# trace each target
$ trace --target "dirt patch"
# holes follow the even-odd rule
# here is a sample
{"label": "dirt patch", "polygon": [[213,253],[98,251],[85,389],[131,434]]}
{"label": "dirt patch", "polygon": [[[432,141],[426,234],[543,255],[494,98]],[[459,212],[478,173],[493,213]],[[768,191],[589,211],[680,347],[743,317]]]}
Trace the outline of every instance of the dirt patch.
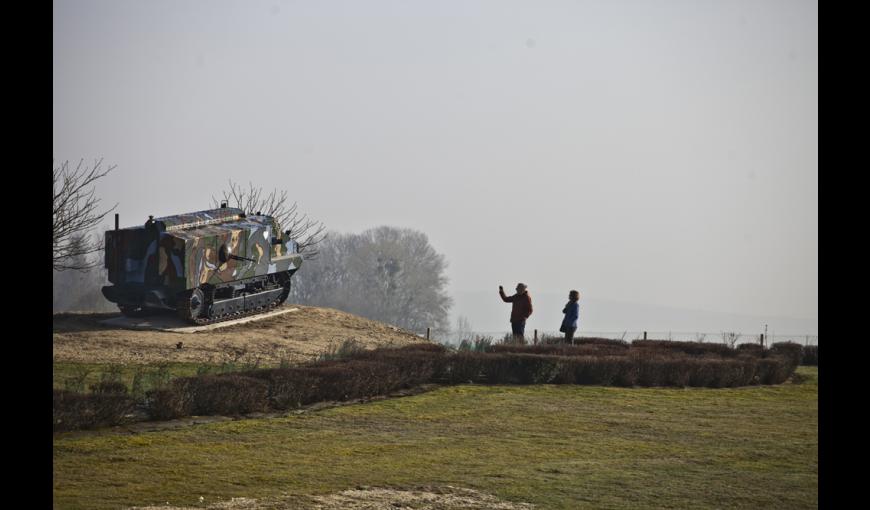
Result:
{"label": "dirt patch", "polygon": [[534,508],[533,505],[522,503],[513,503],[501,500],[494,496],[469,489],[448,486],[441,488],[429,488],[414,490],[397,490],[385,488],[360,488],[322,496],[311,497],[312,503],[308,508],[328,510],[349,509],[395,509],[400,508],[420,510],[451,510],[455,509],[482,510],[517,510]]}
{"label": "dirt patch", "polygon": [[419,336],[392,326],[333,309],[295,305],[285,305],[300,309],[293,312],[214,330],[191,333],[179,333],[163,331],[123,329],[105,325],[100,322],[120,314],[56,314],[53,319],[53,361],[92,363],[148,363],[171,362],[217,363],[231,360],[252,362],[258,359],[261,364],[274,365],[282,362],[297,363],[311,360],[321,353],[345,340],[354,339],[367,348],[390,345],[399,346],[426,341]]}
{"label": "dirt patch", "polygon": [[[403,490],[386,488],[361,487],[331,494],[315,496],[295,495],[285,495],[279,498],[258,500],[249,498],[234,498],[228,501],[219,502],[203,507],[209,510],[263,510],[284,509],[319,510],[395,510],[400,509],[431,510],[530,510],[536,506],[525,503],[514,503],[502,500],[494,496],[470,489],[448,486],[442,487],[426,487]],[[127,510],[196,510],[196,507],[177,507],[168,505],[160,506],[134,507]]]}

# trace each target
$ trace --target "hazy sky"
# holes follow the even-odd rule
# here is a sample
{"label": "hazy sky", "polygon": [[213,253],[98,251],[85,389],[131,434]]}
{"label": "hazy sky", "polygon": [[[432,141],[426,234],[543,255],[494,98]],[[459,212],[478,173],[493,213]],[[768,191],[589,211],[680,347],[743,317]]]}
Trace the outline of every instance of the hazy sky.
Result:
{"label": "hazy sky", "polygon": [[420,229],[448,260],[451,291],[492,291],[524,281],[533,292],[580,290],[583,296],[716,311],[816,319],[818,315],[818,15],[817,2],[799,1],[325,1],[54,1],[53,149],[55,162],[103,157],[118,168],[99,183],[98,195],[110,205],[118,202],[122,226],[144,223],[148,214],[160,216],[205,209],[230,179],[265,187],[287,189],[302,210],[338,232],[357,232],[383,224]]}

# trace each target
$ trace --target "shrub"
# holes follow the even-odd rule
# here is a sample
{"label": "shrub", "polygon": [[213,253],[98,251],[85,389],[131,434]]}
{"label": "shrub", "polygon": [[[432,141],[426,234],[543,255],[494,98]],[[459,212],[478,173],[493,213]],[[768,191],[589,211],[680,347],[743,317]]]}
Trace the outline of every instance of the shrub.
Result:
{"label": "shrub", "polygon": [[660,358],[656,360],[657,368],[659,375],[659,384],[663,386],[671,386],[684,387],[689,385],[690,381],[690,371],[685,356],[678,358]]}
{"label": "shrub", "polygon": [[[146,395],[150,390],[163,389],[168,385],[171,376],[168,364],[162,363],[155,368],[150,370],[138,367],[133,377],[131,392],[133,395],[141,397]],[[200,373],[200,368],[197,369],[197,373]]]}
{"label": "shrub", "polygon": [[[121,366],[117,365],[111,365],[101,373],[101,383],[120,383],[122,378],[122,370]],[[123,391],[126,392],[126,389]]]}
{"label": "shrub", "polygon": [[711,359],[704,361],[710,369],[710,378],[707,384],[708,387],[718,388],[739,386],[747,384],[751,379],[754,374],[754,370],[747,370],[746,362],[742,360],[728,359]]}
{"label": "shrub", "polygon": [[172,380],[167,388],[152,390],[147,393],[146,404],[149,416],[155,419],[169,419],[192,415],[236,415],[267,410],[268,385],[261,380],[236,374],[223,374],[179,378]]}
{"label": "shrub", "polygon": [[125,422],[126,416],[134,410],[135,402],[133,398],[121,393],[102,393],[84,394],[55,389],[53,393],[53,431],[59,431],[96,428],[117,425]]}
{"label": "shrub", "polygon": [[639,369],[637,384],[643,386],[665,386],[730,387],[750,384],[755,371],[753,359],[748,358],[732,359],[715,357],[711,355],[700,357],[686,355],[672,357],[660,356],[635,358]]}
{"label": "shrub", "polygon": [[248,374],[249,376],[263,380],[268,384],[267,396],[270,407],[280,410],[300,407],[315,401],[317,390],[320,380],[312,371],[298,367],[261,370]]}
{"label": "shrub", "polygon": [[459,384],[471,382],[485,382],[484,366],[483,363],[484,359],[489,358],[490,372],[497,361],[500,354],[488,354],[469,352],[459,352],[449,357],[443,369],[439,376],[439,381],[451,384]]}
{"label": "shrub", "polygon": [[110,380],[108,381],[102,381],[98,383],[92,384],[90,388],[92,393],[97,394],[116,394],[125,395],[128,391],[126,386],[123,382]]}
{"label": "shrub", "polygon": [[513,333],[507,333],[502,337],[501,343],[506,344],[515,344],[524,345],[528,343],[524,336],[522,337],[514,336]]}
{"label": "shrub", "polygon": [[490,336],[479,336],[471,340],[465,339],[460,342],[457,347],[457,351],[470,352],[488,352],[493,344],[493,338]]}
{"label": "shrub", "polygon": [[818,366],[818,345],[809,345],[803,347],[802,354],[801,365],[807,365]]}
{"label": "shrub", "polygon": [[84,393],[85,389],[85,381],[92,370],[83,366],[75,365],[72,370],[73,375],[64,381],[64,389],[69,392]]}
{"label": "shrub", "polygon": [[634,385],[637,380],[638,374],[637,368],[633,361],[623,356],[577,356],[573,357],[560,357],[555,382],[594,385],[612,385],[627,386]]}
{"label": "shrub", "polygon": [[318,361],[324,361],[346,359],[354,356],[365,350],[365,345],[353,338],[342,341],[340,344],[330,344],[328,350],[318,355]]}
{"label": "shrub", "polygon": [[688,370],[688,385],[695,387],[705,387],[710,386],[715,376],[713,367],[710,363],[694,359],[688,358],[684,360]]}
{"label": "shrub", "polygon": [[[373,351],[390,352],[400,352],[417,351],[422,352],[445,353],[449,350],[444,346],[437,343],[422,342],[420,343],[409,344],[396,348],[378,348]],[[479,337],[484,340],[489,337]]]}
{"label": "shrub", "polygon": [[160,420],[165,420],[177,418],[193,414],[193,394],[188,387],[190,378],[180,378],[174,380],[165,387],[147,390],[145,394],[145,404],[148,415],[151,419]]}
{"label": "shrub", "polygon": [[694,356],[699,356],[707,354],[714,354],[724,357],[736,356],[736,350],[725,344],[682,341],[654,340],[636,340],[631,344],[633,349],[642,349],[652,351],[678,352]]}
{"label": "shrub", "polygon": [[484,375],[486,382],[493,384],[545,384],[552,383],[558,374],[558,359],[554,356],[520,353],[502,353],[500,354],[490,354],[484,357],[482,361]]}
{"label": "shrub", "polygon": [[430,382],[443,371],[446,357],[446,349],[438,345],[443,350],[425,349],[421,350],[404,348],[394,349],[376,349],[362,354],[358,359],[368,359],[382,362],[398,369],[398,378],[395,382],[395,387],[390,389],[391,391],[396,389],[407,388]]}
{"label": "shrub", "polygon": [[522,353],[567,356],[598,355],[627,355],[629,351],[627,344],[625,345],[602,343],[588,343],[579,345],[558,344],[518,345],[507,345],[501,344],[492,346],[489,352],[504,353]]}
{"label": "shrub", "polygon": [[542,356],[533,354],[517,353],[497,353],[475,353],[471,356],[458,354],[450,357],[446,360],[447,369],[451,374],[450,382],[455,383],[469,382],[495,384],[531,384],[535,381],[547,379],[548,360],[554,356]]}
{"label": "shrub", "polygon": [[633,353],[632,360],[637,367],[637,378],[636,383],[640,386],[661,386],[666,384],[666,368],[672,368],[669,364],[679,366],[680,360],[659,355],[644,356],[639,353]]}
{"label": "shrub", "polygon": [[764,356],[765,350],[763,346],[759,344],[755,343],[744,343],[737,346],[738,355],[745,355],[752,356],[760,358]]}
{"label": "shrub", "polygon": [[550,335],[542,333],[538,343],[538,345],[554,345],[565,344],[565,337],[561,335]]}
{"label": "shrub", "polygon": [[627,349],[631,346],[628,341],[596,337],[581,337],[574,339],[574,345],[588,345],[592,344],[599,345],[605,345]]}
{"label": "shrub", "polygon": [[771,345],[770,354],[774,356],[783,356],[788,360],[790,364],[796,367],[801,363],[803,347],[800,344],[792,342],[778,342]]}
{"label": "shrub", "polygon": [[599,383],[593,371],[597,357],[588,356],[565,357],[561,359],[557,381],[564,384],[592,385]]}
{"label": "shrub", "polygon": [[343,400],[384,394],[399,388],[413,386],[429,380],[436,369],[434,361],[443,347],[408,348],[361,351],[355,359],[322,361],[297,367],[250,371],[247,376],[263,380],[268,384],[268,401],[271,407],[278,409],[288,409],[320,401]]}
{"label": "shrub", "polygon": [[224,374],[185,378],[177,387],[191,393],[191,405],[190,414],[197,415],[237,415],[267,410],[268,384],[261,380],[234,374]]}
{"label": "shrub", "polygon": [[610,362],[614,365],[613,369],[615,373],[612,384],[616,386],[630,387],[635,385],[637,383],[639,372],[637,364],[627,357],[621,357],[609,356]]}
{"label": "shrub", "polygon": [[781,356],[776,356],[758,360],[756,366],[756,374],[758,378],[758,382],[765,385],[774,384],[780,384],[786,381],[794,370],[789,370],[790,364],[789,360]]}
{"label": "shrub", "polygon": [[384,394],[396,388],[400,379],[399,369],[391,364],[376,360],[355,359],[338,364],[332,364],[316,366],[310,369],[320,378],[316,397],[320,402],[329,400],[340,401],[363,397],[367,397]]}

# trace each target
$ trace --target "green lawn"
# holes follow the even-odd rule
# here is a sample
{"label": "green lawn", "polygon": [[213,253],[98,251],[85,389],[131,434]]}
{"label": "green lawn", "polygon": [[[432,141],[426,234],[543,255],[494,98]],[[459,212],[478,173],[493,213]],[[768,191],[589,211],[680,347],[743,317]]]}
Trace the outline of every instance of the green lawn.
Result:
{"label": "green lawn", "polygon": [[54,498],[56,508],[108,508],[169,502],[176,505],[201,506],[231,497],[272,498],[284,493],[323,494],[362,485],[399,487],[452,485],[484,491],[507,500],[532,503],[544,508],[818,508],[818,368],[800,367],[801,383],[733,389],[620,388],[589,386],[453,386],[410,397],[347,406],[274,419],[254,419],[194,426],[182,429],[126,435],[105,432],[56,434],[54,438]]}

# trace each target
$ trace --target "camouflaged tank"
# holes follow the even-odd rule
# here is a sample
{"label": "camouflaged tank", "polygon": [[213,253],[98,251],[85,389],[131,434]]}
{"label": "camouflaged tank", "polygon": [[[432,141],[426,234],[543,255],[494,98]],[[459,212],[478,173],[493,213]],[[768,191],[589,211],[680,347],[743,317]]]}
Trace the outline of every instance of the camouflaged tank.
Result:
{"label": "camouflaged tank", "polygon": [[141,315],[150,310],[175,310],[183,318],[198,323],[208,323],[265,311],[283,303],[289,295],[291,275],[301,267],[302,258],[294,241],[280,231],[280,225],[273,217],[259,214],[247,215],[241,210],[224,206],[222,208],[148,220],[143,226],[120,229],[116,215],[115,230],[105,232],[105,265],[111,285],[101,288],[105,298],[117,304],[125,315]]}

